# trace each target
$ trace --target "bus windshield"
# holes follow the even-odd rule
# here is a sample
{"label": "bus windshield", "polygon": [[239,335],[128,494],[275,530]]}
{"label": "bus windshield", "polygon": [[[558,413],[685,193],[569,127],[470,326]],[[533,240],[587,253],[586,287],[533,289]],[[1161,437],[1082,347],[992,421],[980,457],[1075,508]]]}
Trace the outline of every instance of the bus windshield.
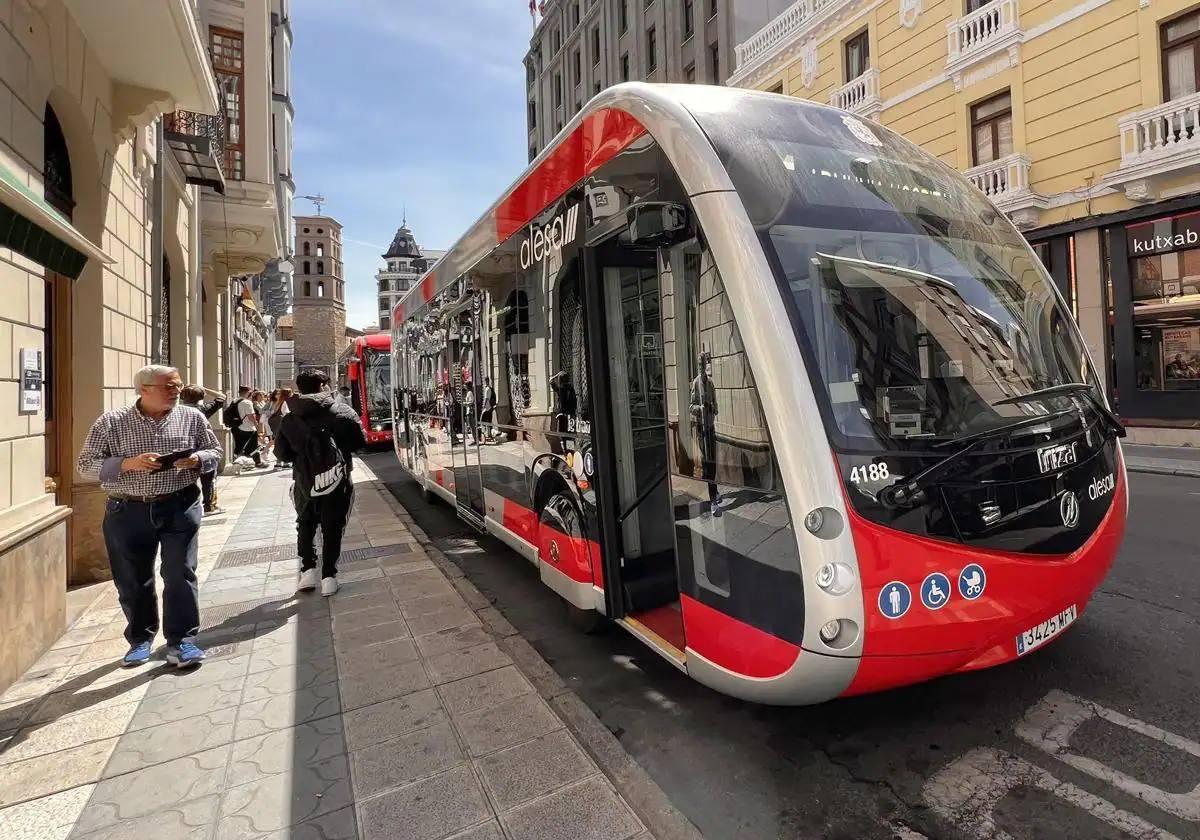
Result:
{"label": "bus windshield", "polygon": [[364,348],[365,387],[366,391],[368,420],[370,424],[391,427],[391,380],[390,359],[388,354]]}
{"label": "bus windshield", "polygon": [[835,110],[764,99],[761,115],[697,115],[720,154],[751,218],[783,294],[836,444],[844,448],[918,450],[1061,407],[1041,401],[999,402],[1051,386],[1094,381],[1081,342],[1041,263],[1012,225],[962,177],[896,135]]}

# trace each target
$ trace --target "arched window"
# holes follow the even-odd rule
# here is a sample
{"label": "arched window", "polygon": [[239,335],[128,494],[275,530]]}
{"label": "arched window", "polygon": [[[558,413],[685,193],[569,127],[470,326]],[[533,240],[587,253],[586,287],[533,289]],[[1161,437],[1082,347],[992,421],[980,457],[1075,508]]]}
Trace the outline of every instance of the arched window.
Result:
{"label": "arched window", "polygon": [[47,104],[44,115],[44,195],[47,202],[69,220],[71,220],[74,208],[72,171],[67,143],[60,123],[53,109]]}
{"label": "arched window", "polygon": [[324,275],[325,273],[324,262],[318,259],[317,264],[317,275]]}
{"label": "arched window", "polygon": [[310,244],[307,240],[303,244],[303,256],[310,256]]}
{"label": "arched window", "polygon": [[320,257],[324,256],[324,247],[323,243],[317,243],[316,248],[316,256]]}
{"label": "arched window", "polygon": [[304,295],[307,297],[311,297],[312,292],[311,287],[311,281],[304,281]]}
{"label": "arched window", "polygon": [[323,281],[319,281],[318,284],[318,291],[317,296],[322,299],[325,295],[325,285]]}
{"label": "arched window", "polygon": [[307,274],[311,274],[311,265],[310,261],[305,260],[303,264],[303,273],[307,275]]}

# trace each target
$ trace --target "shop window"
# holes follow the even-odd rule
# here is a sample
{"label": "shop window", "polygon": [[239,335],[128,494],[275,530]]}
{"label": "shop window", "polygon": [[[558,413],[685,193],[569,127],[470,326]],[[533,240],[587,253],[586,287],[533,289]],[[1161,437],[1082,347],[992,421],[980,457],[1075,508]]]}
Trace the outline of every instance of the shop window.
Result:
{"label": "shop window", "polygon": [[847,82],[857,78],[867,71],[870,66],[868,30],[864,30],[846,41],[844,45],[845,73],[845,78]]}
{"label": "shop window", "polygon": [[1011,154],[1013,150],[1013,132],[1010,92],[1006,92],[988,99],[973,106],[971,112],[973,147],[973,165],[977,166],[997,160]]}
{"label": "shop window", "polygon": [[1161,36],[1163,88],[1165,100],[1171,101],[1200,91],[1200,9],[1162,24]]}
{"label": "shop window", "polygon": [[1134,332],[1136,385],[1139,390],[1160,391],[1200,391],[1200,212],[1128,226],[1126,230],[1128,251],[1131,258],[1130,271]]}

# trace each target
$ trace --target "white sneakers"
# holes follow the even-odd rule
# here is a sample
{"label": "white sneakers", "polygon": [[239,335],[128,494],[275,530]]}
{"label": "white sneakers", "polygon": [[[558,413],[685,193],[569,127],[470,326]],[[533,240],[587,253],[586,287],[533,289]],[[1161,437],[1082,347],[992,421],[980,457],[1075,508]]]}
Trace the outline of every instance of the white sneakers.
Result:
{"label": "white sneakers", "polygon": [[315,567],[301,572],[299,582],[297,587],[297,591],[310,591],[315,589],[320,579],[318,570]]}
{"label": "white sneakers", "polygon": [[338,581],[336,577],[326,577],[321,580],[321,592],[323,596],[332,596],[338,591],[339,587]]}

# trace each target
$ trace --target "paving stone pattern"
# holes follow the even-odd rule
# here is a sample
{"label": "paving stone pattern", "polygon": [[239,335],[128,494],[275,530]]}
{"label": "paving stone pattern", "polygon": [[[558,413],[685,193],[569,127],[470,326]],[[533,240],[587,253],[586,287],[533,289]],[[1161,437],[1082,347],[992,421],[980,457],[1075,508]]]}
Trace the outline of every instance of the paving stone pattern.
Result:
{"label": "paving stone pattern", "polygon": [[204,520],[200,553],[202,634],[211,658],[199,668],[181,673],[164,665],[161,648],[147,667],[125,670],[116,664],[126,648],[115,592],[107,591],[0,701],[0,832],[4,840],[283,838],[331,840],[549,839],[608,840],[649,837],[638,818],[510,658],[512,628],[486,603],[470,605],[405,527],[403,511],[365,467],[355,472],[357,499],[340,570],[343,588],[334,598],[294,591],[298,568],[288,475],[258,472],[220,479],[219,490],[226,515]]}

